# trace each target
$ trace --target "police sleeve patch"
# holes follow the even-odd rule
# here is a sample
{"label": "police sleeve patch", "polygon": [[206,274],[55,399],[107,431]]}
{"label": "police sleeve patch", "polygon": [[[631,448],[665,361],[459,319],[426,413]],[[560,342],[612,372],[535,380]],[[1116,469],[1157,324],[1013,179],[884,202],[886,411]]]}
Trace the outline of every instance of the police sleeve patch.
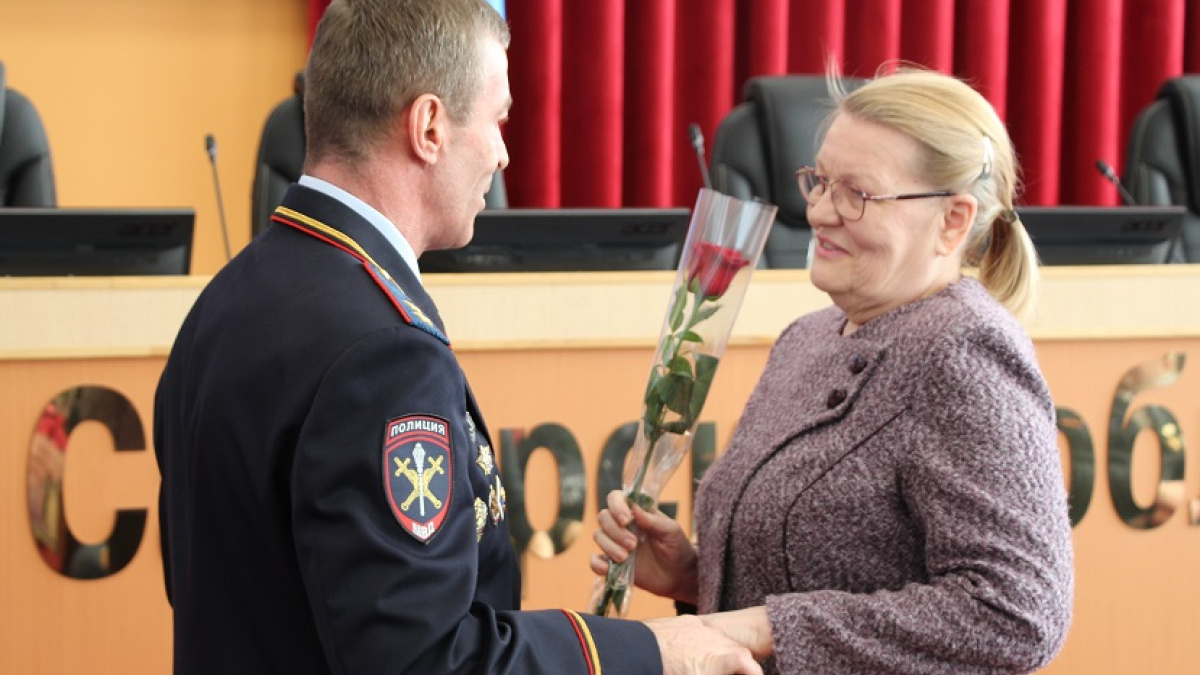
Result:
{"label": "police sleeve patch", "polygon": [[452,461],[449,425],[444,419],[428,415],[413,415],[390,420],[385,427],[383,454],[384,486],[389,507],[403,529],[420,542],[426,543],[439,531],[447,514],[452,494]]}

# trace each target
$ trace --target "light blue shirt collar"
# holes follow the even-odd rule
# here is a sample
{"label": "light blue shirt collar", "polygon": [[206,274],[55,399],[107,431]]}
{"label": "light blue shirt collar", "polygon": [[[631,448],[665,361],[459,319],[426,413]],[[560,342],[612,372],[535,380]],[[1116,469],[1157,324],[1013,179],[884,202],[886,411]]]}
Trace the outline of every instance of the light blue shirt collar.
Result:
{"label": "light blue shirt collar", "polygon": [[374,208],[348,192],[324,180],[305,174],[300,177],[298,184],[320,192],[343,203],[372,224],[396,250],[419,282],[421,282],[421,276],[415,251],[391,221]]}

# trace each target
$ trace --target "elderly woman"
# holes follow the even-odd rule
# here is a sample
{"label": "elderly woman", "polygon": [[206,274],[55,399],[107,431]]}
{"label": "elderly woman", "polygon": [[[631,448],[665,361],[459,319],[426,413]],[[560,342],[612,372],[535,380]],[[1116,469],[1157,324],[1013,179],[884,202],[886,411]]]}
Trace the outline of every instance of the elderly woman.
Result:
{"label": "elderly woman", "polygon": [[[707,622],[748,645],[772,673],[1025,673],[1047,664],[1063,643],[1073,605],[1071,533],[1057,446],[1054,408],[1030,340],[1014,318],[1035,296],[1037,261],[1029,238],[1012,208],[1017,181],[1014,153],[1004,126],[985,99],[958,79],[930,71],[900,70],[846,94],[834,80],[835,108],[815,165],[796,172],[814,234],[811,282],[831,297],[834,306],[797,319],[779,338],[725,453],[706,474],[697,496],[697,545],[693,546],[674,520],[627,505],[619,491],[610,495],[595,538],[604,554],[593,556],[592,569],[601,574],[640,543],[624,526],[634,522],[642,533],[635,577],[637,586],[697,607]],[[978,266],[977,278],[962,275],[965,266]]]}

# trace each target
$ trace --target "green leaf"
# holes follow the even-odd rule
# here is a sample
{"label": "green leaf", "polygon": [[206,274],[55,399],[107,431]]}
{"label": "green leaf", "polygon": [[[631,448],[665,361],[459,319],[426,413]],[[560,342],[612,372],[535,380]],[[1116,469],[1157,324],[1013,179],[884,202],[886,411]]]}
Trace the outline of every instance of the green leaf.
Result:
{"label": "green leaf", "polygon": [[686,413],[691,395],[694,378],[676,373],[670,373],[660,379],[655,389],[657,395],[668,409],[680,414]]}
{"label": "green leaf", "polygon": [[677,356],[672,359],[668,365],[669,374],[684,375],[689,378],[693,376],[691,363],[684,356]]}
{"label": "green leaf", "polygon": [[721,308],[721,305],[717,304],[700,309],[692,318],[688,325],[689,329],[694,326],[712,316]]}
{"label": "green leaf", "polygon": [[719,362],[718,358],[704,354],[696,354],[696,375],[694,381],[694,386],[687,414],[692,421],[698,419],[707,396]]}
{"label": "green leaf", "polygon": [[696,378],[698,382],[701,381],[706,385],[710,385],[716,371],[720,358],[706,354],[700,353],[695,355],[696,367]]}
{"label": "green leaf", "polygon": [[628,587],[622,580],[622,575],[627,567],[628,561],[624,563],[615,563],[611,564],[605,578],[605,587],[601,598],[593,609],[593,613],[599,616],[607,616],[611,613],[615,615],[624,601],[624,597],[628,591]]}
{"label": "green leaf", "polygon": [[699,343],[703,343],[703,338],[698,334],[693,331],[688,330],[680,337],[681,341]]}
{"label": "green leaf", "polygon": [[669,402],[677,396],[678,378],[672,378],[670,375],[659,378],[654,387],[653,396],[660,403],[669,407]]}
{"label": "green leaf", "polygon": [[644,395],[644,400],[649,402],[655,390],[657,383],[661,378],[657,368],[652,368],[651,371],[649,380],[646,391]]}
{"label": "green leaf", "polygon": [[656,429],[660,427],[662,422],[663,402],[656,397],[652,402],[648,397],[643,416],[643,433],[648,436]]}
{"label": "green leaf", "polygon": [[636,504],[644,510],[651,512],[655,509],[655,499],[643,492],[639,491],[628,494],[627,498],[630,503]]}
{"label": "green leaf", "polygon": [[672,331],[678,330],[683,321],[684,310],[686,306],[686,294],[685,289],[681,287],[676,292],[670,317],[670,325]]}

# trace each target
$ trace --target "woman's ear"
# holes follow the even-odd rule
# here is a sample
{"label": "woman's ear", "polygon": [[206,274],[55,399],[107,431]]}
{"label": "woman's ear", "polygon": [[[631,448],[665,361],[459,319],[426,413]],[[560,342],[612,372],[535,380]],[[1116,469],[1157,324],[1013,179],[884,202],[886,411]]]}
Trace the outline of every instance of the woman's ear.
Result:
{"label": "woman's ear", "polygon": [[948,256],[959,250],[965,241],[978,211],[978,202],[974,196],[965,194],[950,196],[948,208],[944,212],[938,232],[936,250],[939,255]]}
{"label": "woman's ear", "polygon": [[410,106],[405,131],[405,139],[420,160],[431,165],[436,162],[446,141],[446,127],[448,116],[445,104],[435,94],[425,94],[418,97]]}

